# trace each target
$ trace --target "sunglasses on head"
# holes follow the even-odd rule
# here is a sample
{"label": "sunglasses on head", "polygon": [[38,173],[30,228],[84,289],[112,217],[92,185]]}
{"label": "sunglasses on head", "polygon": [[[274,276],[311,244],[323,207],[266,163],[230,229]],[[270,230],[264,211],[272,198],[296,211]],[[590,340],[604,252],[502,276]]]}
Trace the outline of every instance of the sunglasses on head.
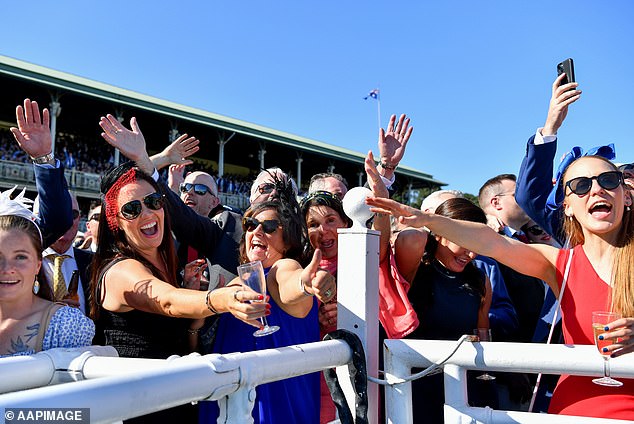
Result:
{"label": "sunglasses on head", "polygon": [[260,194],[270,194],[276,187],[274,183],[262,183],[264,184],[260,184],[257,189]]}
{"label": "sunglasses on head", "polygon": [[73,220],[78,219],[80,216],[80,211],[75,209],[74,210],[73,208],[72,213]]}
{"label": "sunglasses on head", "polygon": [[182,183],[179,188],[181,193],[186,193],[192,190],[193,187],[193,189],[195,194],[203,196],[204,194],[209,193],[213,196],[214,195],[211,189],[207,186],[203,184]]}
{"label": "sunglasses on head", "polygon": [[254,218],[248,217],[243,219],[242,223],[243,225],[243,230],[251,232],[255,231],[258,226],[261,225],[264,232],[268,234],[274,233],[280,225],[280,221],[272,219],[268,220],[260,221]]}
{"label": "sunglasses on head", "polygon": [[626,171],[630,171],[634,170],[634,163],[631,163],[627,164],[619,165],[618,170],[622,172]]}
{"label": "sunglasses on head", "polygon": [[128,220],[132,220],[137,218],[141,214],[143,203],[149,209],[154,210],[158,210],[162,208],[164,204],[164,196],[161,194],[156,192],[147,195],[141,200],[133,200],[125,204],[121,207],[120,212],[123,217]]}
{"label": "sunglasses on head", "polygon": [[592,189],[592,181],[596,180],[600,187],[607,190],[613,190],[623,183],[623,174],[619,171],[608,171],[592,177],[579,177],[569,180],[564,186],[570,188],[571,192],[579,196],[587,194]]}
{"label": "sunglasses on head", "polygon": [[92,215],[89,219],[89,221],[99,221],[100,217],[100,213],[96,213]]}

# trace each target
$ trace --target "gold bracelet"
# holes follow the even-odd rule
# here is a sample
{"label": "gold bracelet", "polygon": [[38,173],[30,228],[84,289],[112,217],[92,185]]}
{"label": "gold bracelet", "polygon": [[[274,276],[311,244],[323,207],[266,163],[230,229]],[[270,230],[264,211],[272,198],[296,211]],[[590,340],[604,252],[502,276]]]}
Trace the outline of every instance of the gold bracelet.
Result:
{"label": "gold bracelet", "polygon": [[211,303],[210,295],[212,291],[213,290],[208,290],[208,291],[206,295],[206,300],[205,298],[207,308],[214,314],[219,314],[219,312],[215,309]]}

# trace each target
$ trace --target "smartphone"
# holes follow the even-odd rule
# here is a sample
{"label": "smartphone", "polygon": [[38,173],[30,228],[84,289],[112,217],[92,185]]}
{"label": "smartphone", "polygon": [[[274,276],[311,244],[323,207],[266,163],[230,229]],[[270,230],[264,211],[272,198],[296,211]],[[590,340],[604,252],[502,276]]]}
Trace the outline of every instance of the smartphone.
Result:
{"label": "smartphone", "polygon": [[563,61],[557,65],[557,74],[560,75],[564,72],[566,75],[560,84],[563,85],[572,82],[576,82],[575,78],[574,67],[574,63],[572,58],[568,58]]}

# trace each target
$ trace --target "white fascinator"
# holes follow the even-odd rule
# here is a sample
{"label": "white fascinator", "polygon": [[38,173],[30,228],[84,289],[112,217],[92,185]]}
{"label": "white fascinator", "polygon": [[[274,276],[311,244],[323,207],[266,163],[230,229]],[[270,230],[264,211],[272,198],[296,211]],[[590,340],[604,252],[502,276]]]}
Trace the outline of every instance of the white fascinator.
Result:
{"label": "white fascinator", "polygon": [[34,223],[40,234],[40,238],[42,241],[42,235],[38,223],[38,217],[32,212],[31,208],[33,204],[33,201],[25,196],[26,187],[17,195],[13,196],[14,191],[16,190],[17,186],[14,187],[0,193],[0,216],[6,216],[13,215],[22,217]]}

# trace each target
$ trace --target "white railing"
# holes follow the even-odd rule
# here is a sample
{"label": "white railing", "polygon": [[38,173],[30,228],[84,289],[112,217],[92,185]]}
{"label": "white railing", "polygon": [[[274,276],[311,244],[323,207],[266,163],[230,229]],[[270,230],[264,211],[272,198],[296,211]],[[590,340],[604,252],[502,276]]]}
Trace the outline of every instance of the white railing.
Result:
{"label": "white railing", "polygon": [[[591,376],[598,376],[603,374],[603,360],[594,346],[549,345],[525,343],[464,343],[444,365],[445,403],[445,423],[594,423],[623,423],[623,420],[612,420],[510,411],[502,411],[468,406],[466,382],[466,370],[480,370],[531,373],[565,374]],[[427,367],[442,360],[454,349],[456,342],[424,340],[386,340],[384,351],[384,366],[388,382],[397,382],[408,377],[412,367]],[[386,412],[388,423],[404,424],[413,422],[412,409],[411,382],[390,385],[386,389]],[[626,356],[610,359],[612,376],[634,379],[634,363]]]}

